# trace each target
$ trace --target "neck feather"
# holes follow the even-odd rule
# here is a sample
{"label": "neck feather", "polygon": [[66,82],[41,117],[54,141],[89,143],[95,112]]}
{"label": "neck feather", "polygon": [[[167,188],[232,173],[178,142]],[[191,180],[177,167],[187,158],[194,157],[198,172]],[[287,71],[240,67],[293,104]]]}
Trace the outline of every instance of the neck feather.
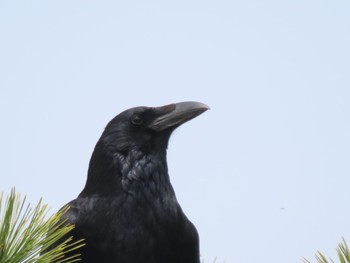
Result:
{"label": "neck feather", "polygon": [[84,189],[79,197],[96,196],[119,196],[123,194],[132,195],[150,195],[168,199],[168,198],[176,200],[175,195],[169,179],[166,157],[166,151],[146,154],[136,149],[132,149],[126,154],[116,152],[103,145],[98,143],[95,148],[90,161],[87,181]]}

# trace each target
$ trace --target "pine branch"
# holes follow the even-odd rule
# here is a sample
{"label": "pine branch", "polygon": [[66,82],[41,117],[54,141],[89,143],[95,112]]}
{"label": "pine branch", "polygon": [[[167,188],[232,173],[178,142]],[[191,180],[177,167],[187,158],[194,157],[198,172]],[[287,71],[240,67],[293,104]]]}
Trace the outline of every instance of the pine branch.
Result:
{"label": "pine branch", "polygon": [[[67,263],[79,261],[79,254],[68,258],[64,256],[67,252],[72,251],[84,245],[82,240],[72,243],[72,237],[62,240],[75,226],[67,225],[60,221],[61,216],[67,211],[68,207],[53,215],[47,219],[48,207],[46,204],[42,204],[42,199],[34,208],[26,201],[26,197],[22,198],[13,189],[5,201],[1,192],[0,195],[0,263],[47,263],[51,262],[60,263]],[[47,249],[53,244],[57,242],[61,242],[53,248]]]}
{"label": "pine branch", "polygon": [[[337,248],[337,252],[339,260],[340,263],[350,263],[350,252],[347,244],[344,238],[342,239],[342,243],[339,244]],[[318,263],[336,263],[331,259],[328,260],[326,256],[322,253],[319,251],[318,251],[315,256]],[[303,259],[304,263],[312,263],[305,258]]]}

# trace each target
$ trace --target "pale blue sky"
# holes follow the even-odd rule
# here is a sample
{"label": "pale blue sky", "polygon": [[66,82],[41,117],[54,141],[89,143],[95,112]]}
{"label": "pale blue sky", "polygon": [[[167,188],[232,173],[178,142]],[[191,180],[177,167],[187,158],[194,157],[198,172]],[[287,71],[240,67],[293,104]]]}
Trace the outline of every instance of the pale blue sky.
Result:
{"label": "pale blue sky", "polygon": [[14,186],[34,202],[41,196],[55,211],[79,194],[84,185],[91,152],[106,123],[123,109],[140,105],[157,106],[189,99],[207,103],[212,109],[177,130],[171,140],[168,153],[170,175],[180,203],[200,233],[202,254],[208,263],[217,255],[218,262],[237,263],[300,263],[302,257],[312,258],[317,248],[334,257],[336,246],[343,236],[350,240],[350,1],[260,1],[182,1],[0,1],[0,191],[8,191]]}

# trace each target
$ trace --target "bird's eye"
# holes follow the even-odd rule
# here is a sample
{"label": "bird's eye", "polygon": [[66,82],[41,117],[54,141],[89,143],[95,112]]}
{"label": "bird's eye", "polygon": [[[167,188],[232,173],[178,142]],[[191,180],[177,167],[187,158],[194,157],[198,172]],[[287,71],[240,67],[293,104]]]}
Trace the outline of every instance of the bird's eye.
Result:
{"label": "bird's eye", "polygon": [[135,114],[135,115],[132,116],[131,123],[135,125],[141,125],[143,122],[143,120],[140,116]]}

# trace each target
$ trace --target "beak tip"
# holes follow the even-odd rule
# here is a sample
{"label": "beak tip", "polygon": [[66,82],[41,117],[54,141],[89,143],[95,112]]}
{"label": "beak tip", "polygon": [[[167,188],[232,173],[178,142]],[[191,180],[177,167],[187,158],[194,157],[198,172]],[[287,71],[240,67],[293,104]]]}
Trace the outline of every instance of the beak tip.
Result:
{"label": "beak tip", "polygon": [[205,110],[210,110],[211,109],[208,105],[204,104],[203,105],[205,106]]}

